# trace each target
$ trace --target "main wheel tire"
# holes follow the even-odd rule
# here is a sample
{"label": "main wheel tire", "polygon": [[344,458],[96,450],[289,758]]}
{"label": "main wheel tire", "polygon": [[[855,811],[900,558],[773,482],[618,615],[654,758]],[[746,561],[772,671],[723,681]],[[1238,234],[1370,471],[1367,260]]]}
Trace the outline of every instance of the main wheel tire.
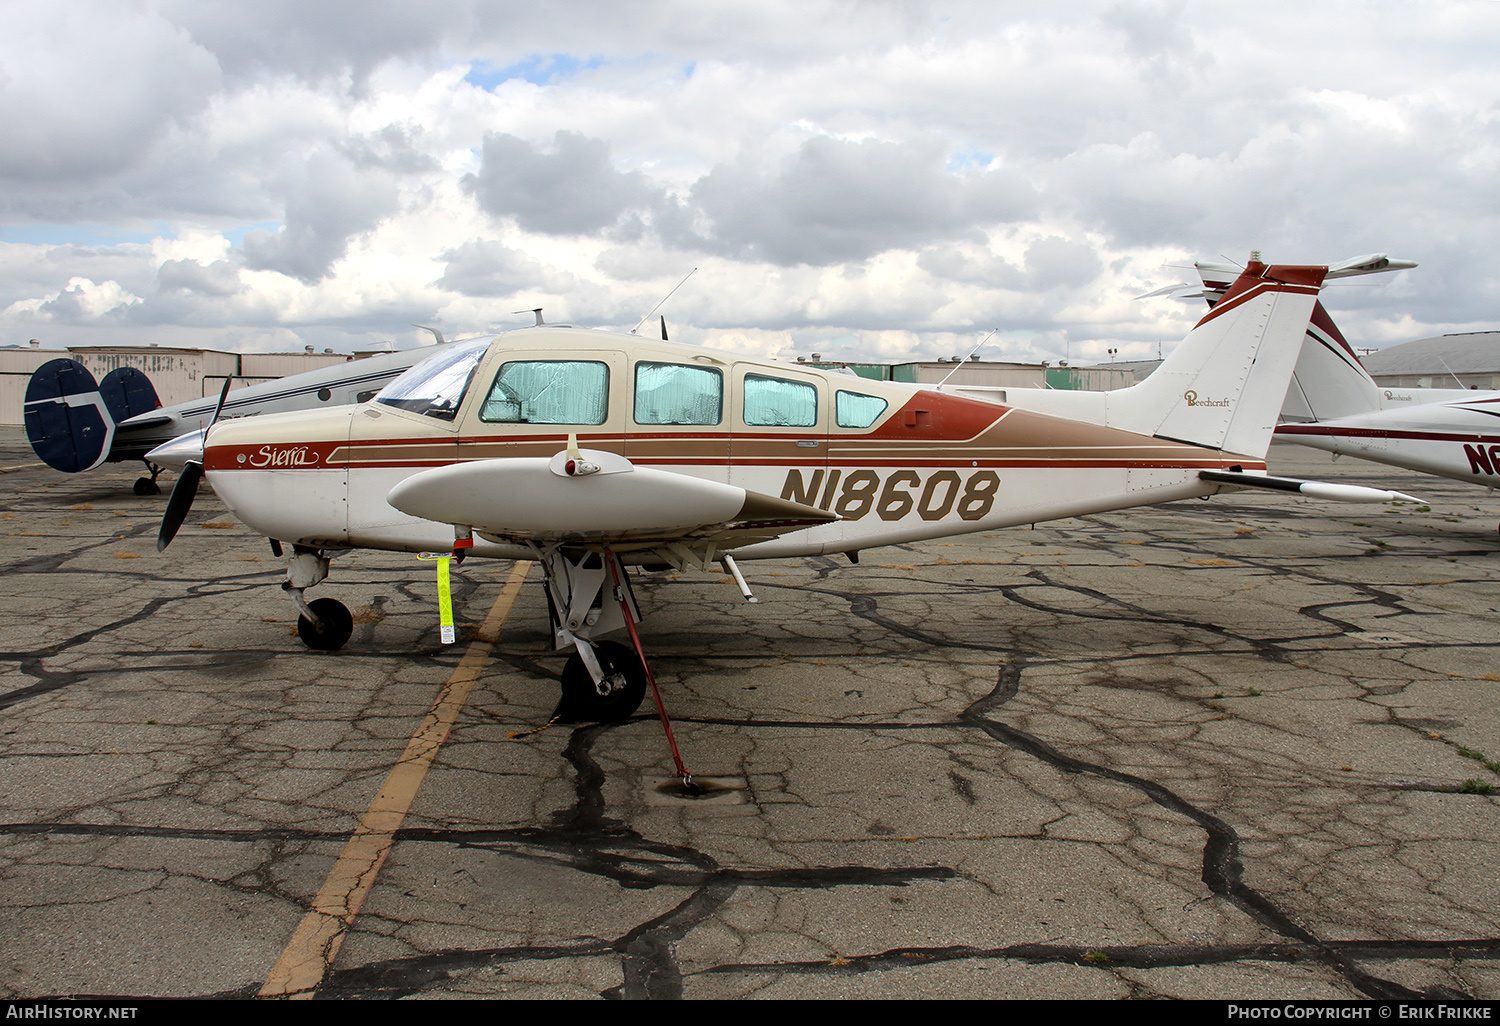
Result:
{"label": "main wheel tire", "polygon": [[304,616],[298,616],[298,635],[310,649],[322,651],[334,651],[343,647],[352,635],[352,617],[347,607],[335,599],[321,598],[308,603],[320,622],[315,623]]}
{"label": "main wheel tire", "polygon": [[594,643],[595,655],[611,688],[608,694],[600,695],[592,678],[581,657],[576,653],[570,657],[564,667],[561,680],[562,696],[556,716],[564,722],[618,722],[628,719],[641,704],[647,685],[645,669],[633,649],[615,642],[605,641]]}

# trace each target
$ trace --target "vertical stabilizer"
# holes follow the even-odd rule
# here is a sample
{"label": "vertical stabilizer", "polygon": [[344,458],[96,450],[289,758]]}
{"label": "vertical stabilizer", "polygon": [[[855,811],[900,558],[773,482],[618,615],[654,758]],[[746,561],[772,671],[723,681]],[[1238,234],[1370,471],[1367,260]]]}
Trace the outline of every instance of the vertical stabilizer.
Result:
{"label": "vertical stabilizer", "polygon": [[1319,300],[1315,306],[1282,413],[1282,420],[1294,422],[1329,420],[1374,411],[1381,407],[1378,388]]}
{"label": "vertical stabilizer", "polygon": [[[1281,415],[1283,422],[1302,422],[1334,419],[1372,411],[1381,407],[1378,387],[1319,299],[1314,307]],[[1228,265],[1200,261],[1195,264],[1203,284],[1203,295],[1211,307],[1224,296],[1238,269]],[[1358,273],[1371,273],[1414,266],[1410,261],[1392,261],[1381,255],[1344,262],[1331,271],[1329,277],[1343,277]]]}
{"label": "vertical stabilizer", "polygon": [[1266,454],[1327,268],[1320,266],[1267,265],[1254,258],[1219,301],[1147,380],[1130,388],[1107,393],[1108,425],[1258,458]]}
{"label": "vertical stabilizer", "polygon": [[25,393],[23,418],[28,439],[36,455],[54,469],[67,473],[75,473],[96,468],[108,458],[115,434],[115,421],[92,374],[79,362],[64,358],[47,362],[32,373]]}

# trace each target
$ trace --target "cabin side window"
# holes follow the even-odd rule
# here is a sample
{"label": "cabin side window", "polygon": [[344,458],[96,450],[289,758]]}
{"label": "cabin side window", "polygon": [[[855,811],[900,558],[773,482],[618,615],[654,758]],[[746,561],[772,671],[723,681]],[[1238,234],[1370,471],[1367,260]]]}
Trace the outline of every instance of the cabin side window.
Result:
{"label": "cabin side window", "polygon": [[743,421],[748,426],[782,426],[811,427],[817,423],[817,391],[813,385],[762,375],[746,374],[744,386]]}
{"label": "cabin side window", "polygon": [[839,390],[836,395],[836,422],[839,427],[862,429],[868,428],[881,416],[888,406],[886,400],[868,395]]}
{"label": "cabin side window", "polygon": [[638,362],[635,369],[634,420],[640,425],[716,425],[722,421],[723,376],[719,370],[689,365]]}
{"label": "cabin side window", "polygon": [[480,420],[489,423],[511,423],[597,425],[605,422],[608,412],[609,369],[605,363],[590,361],[511,361],[502,365],[481,408]]}

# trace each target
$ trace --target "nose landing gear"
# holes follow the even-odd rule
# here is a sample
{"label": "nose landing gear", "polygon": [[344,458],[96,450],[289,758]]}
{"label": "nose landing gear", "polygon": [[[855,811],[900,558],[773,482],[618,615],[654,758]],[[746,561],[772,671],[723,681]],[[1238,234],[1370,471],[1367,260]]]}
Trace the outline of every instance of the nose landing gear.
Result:
{"label": "nose landing gear", "polygon": [[332,598],[321,598],[308,603],[303,595],[306,589],[319,583],[327,577],[330,559],[324,551],[298,545],[294,547],[294,553],[288,563],[286,580],[282,586],[299,609],[298,635],[309,648],[320,651],[334,651],[343,647],[352,635],[352,615],[344,604]]}
{"label": "nose landing gear", "polygon": [[333,598],[320,598],[307,604],[309,613],[313,614],[312,620],[305,612],[298,620],[298,635],[309,648],[321,651],[334,651],[344,646],[352,635],[352,615],[345,605]]}

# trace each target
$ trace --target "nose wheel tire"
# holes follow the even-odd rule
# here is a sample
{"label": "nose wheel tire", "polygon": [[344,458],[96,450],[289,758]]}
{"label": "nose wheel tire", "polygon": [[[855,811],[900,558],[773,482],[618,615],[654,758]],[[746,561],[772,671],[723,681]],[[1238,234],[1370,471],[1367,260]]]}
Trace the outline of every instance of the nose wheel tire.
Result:
{"label": "nose wheel tire", "polygon": [[309,603],[308,607],[315,613],[320,622],[315,623],[304,616],[298,616],[298,635],[310,649],[322,651],[334,651],[344,646],[351,636],[353,624],[350,612],[341,602],[330,598],[320,598]]}
{"label": "nose wheel tire", "polygon": [[567,661],[561,674],[562,697],[556,714],[562,722],[618,722],[628,719],[638,708],[644,696],[647,682],[645,671],[633,649],[615,642],[595,642],[595,655],[604,673],[607,694],[601,695],[582,658],[575,653]]}

